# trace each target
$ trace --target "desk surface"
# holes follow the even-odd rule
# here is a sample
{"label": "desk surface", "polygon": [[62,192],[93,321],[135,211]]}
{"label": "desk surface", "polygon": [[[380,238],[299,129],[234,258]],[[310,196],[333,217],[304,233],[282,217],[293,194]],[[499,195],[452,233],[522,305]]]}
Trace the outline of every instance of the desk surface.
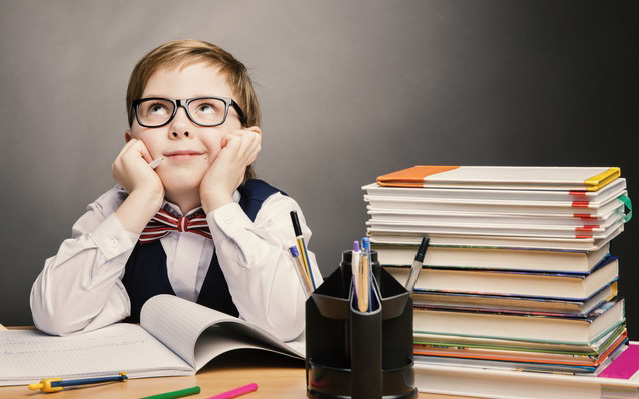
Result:
{"label": "desk surface", "polygon": [[[87,398],[98,399],[115,398],[119,399],[138,398],[191,387],[197,385],[201,387],[201,394],[185,397],[189,399],[203,399],[234,388],[254,382],[258,384],[258,391],[239,398],[245,399],[269,399],[306,398],[305,364],[302,360],[289,358],[262,351],[246,350],[239,350],[219,356],[210,362],[194,376],[131,379],[123,383],[117,382],[71,388],[51,394],[42,393],[38,391],[31,391],[25,386],[0,387],[0,398],[29,398],[68,399]],[[437,395],[430,395],[422,393],[419,399],[465,399],[460,397]]]}

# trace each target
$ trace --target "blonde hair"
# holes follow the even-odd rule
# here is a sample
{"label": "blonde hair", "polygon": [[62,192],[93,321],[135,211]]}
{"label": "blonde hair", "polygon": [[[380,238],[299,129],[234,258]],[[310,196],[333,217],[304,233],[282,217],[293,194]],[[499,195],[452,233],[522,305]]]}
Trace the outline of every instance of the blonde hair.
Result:
{"label": "blonde hair", "polygon": [[[150,76],[159,69],[166,68],[185,67],[199,62],[203,62],[219,68],[220,73],[224,75],[232,91],[236,101],[242,110],[246,119],[246,127],[253,126],[261,126],[261,112],[257,96],[247,72],[246,67],[229,53],[217,46],[204,41],[187,39],[189,40],[178,40],[165,43],[152,50],[139,60],[132,71],[127,88],[126,103],[129,126],[133,125],[134,112],[132,108],[132,102],[141,97]],[[250,164],[246,170],[243,182],[256,176],[251,164]]]}

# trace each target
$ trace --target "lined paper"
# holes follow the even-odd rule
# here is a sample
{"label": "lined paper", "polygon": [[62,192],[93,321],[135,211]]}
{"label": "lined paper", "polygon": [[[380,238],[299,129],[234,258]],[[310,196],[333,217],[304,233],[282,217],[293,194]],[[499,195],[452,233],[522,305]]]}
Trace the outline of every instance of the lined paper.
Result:
{"label": "lined paper", "polygon": [[3,331],[0,335],[0,386],[33,383],[45,378],[80,378],[90,376],[116,375],[119,371],[126,371],[131,378],[153,375],[184,375],[193,374],[194,370],[186,363],[139,326],[130,324],[115,324],[95,331],[66,337],[51,336],[37,330],[17,330]]}

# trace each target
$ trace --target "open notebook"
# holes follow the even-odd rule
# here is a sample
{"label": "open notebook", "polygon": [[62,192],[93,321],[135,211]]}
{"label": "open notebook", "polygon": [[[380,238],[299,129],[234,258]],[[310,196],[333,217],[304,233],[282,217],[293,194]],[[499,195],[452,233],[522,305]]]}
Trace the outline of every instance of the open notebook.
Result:
{"label": "open notebook", "polygon": [[236,349],[262,349],[300,358],[304,357],[304,333],[295,341],[285,343],[260,328],[242,320],[171,295],[159,295],[148,300],[141,310],[141,325],[120,323],[87,333],[64,337],[51,336],[36,330],[22,330],[2,331],[0,337],[0,386],[26,384],[53,377],[66,378],[77,378],[113,375],[125,370],[130,378],[192,375],[212,359],[221,354]]}

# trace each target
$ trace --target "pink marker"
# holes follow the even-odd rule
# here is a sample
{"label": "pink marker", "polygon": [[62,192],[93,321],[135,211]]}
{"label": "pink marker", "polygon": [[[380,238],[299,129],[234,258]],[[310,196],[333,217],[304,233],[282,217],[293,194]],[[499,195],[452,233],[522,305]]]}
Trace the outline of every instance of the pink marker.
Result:
{"label": "pink marker", "polygon": [[253,392],[258,389],[258,385],[256,383],[252,383],[241,387],[207,398],[208,399],[231,399],[247,393]]}

